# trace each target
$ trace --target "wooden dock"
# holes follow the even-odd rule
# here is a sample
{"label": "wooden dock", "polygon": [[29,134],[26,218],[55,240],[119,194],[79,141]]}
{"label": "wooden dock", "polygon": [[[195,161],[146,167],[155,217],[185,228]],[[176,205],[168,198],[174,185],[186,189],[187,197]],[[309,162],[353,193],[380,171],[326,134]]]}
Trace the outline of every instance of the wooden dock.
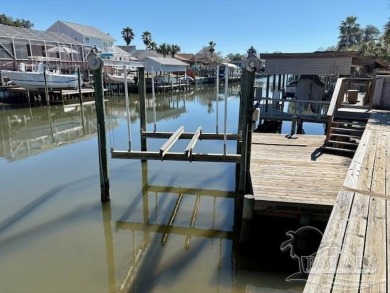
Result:
{"label": "wooden dock", "polygon": [[261,210],[271,206],[295,205],[298,206],[311,205],[332,207],[334,205],[338,191],[342,185],[351,160],[351,158],[324,153],[320,150],[326,135],[296,135],[290,139],[281,134],[253,133],[252,139],[251,160],[251,166],[250,170],[253,193],[255,197],[255,210]]}
{"label": "wooden dock", "polygon": [[304,292],[389,292],[390,276],[389,264],[390,244],[390,222],[389,218],[390,212],[390,184],[386,184],[390,178],[390,160],[388,151],[390,144],[390,112],[376,112],[371,115],[357,150],[349,168],[343,185],[338,192],[338,196],[309,276]]}

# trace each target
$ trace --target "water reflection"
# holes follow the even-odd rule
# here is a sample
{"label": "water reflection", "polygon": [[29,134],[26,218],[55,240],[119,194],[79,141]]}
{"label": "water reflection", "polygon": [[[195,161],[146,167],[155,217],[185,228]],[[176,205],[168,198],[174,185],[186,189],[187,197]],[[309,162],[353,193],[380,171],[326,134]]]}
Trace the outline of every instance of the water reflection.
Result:
{"label": "water reflection", "polygon": [[[109,203],[103,207],[103,217],[110,292],[161,292],[165,285],[170,287],[171,292],[186,292],[188,289],[186,281],[180,281],[178,277],[188,278],[188,269],[192,275],[195,265],[197,270],[209,270],[210,277],[217,273],[217,278],[213,277],[215,283],[212,287],[217,289],[222,287],[231,288],[234,283],[234,267],[225,265],[229,262],[232,266],[230,257],[237,243],[234,233],[234,223],[227,219],[234,215],[234,193],[216,190],[154,185],[149,184],[148,161],[142,161],[142,196],[132,201],[115,224],[116,230],[124,231],[130,235],[129,243],[132,253],[127,262],[128,268],[116,285],[115,274],[115,262],[111,224],[111,209]],[[211,253],[203,265],[196,264],[200,254]],[[140,200],[142,204],[142,217],[136,211]],[[204,284],[198,289],[210,290],[210,285]]]}
{"label": "water reflection", "polygon": [[[13,110],[0,112],[0,137],[1,143],[0,152],[0,156],[12,161],[35,155],[62,145],[76,142],[82,139],[96,135],[97,129],[95,105],[91,104],[80,105],[75,104],[73,105],[65,105],[55,106]],[[116,126],[111,124],[112,128]]]}
{"label": "water reflection", "polygon": [[[94,105],[74,106],[54,106],[43,108],[9,109],[0,112],[0,155],[8,160],[0,160],[1,175],[0,214],[0,291],[9,292],[198,292],[250,292],[252,286],[260,287],[287,288],[284,279],[288,275],[259,270],[259,265],[268,266],[257,259],[252,261],[252,254],[244,258],[238,248],[234,193],[235,187],[235,166],[231,164],[200,163],[121,160],[109,160],[112,203],[101,205],[100,201],[95,109]],[[214,132],[217,124],[223,121],[222,111],[225,100],[216,99],[216,88],[206,87],[187,92],[157,95],[158,131],[175,130],[180,125],[186,125],[186,129],[193,130],[200,126],[207,132]],[[125,102],[122,96],[108,99],[106,106],[108,136],[115,147],[126,146],[128,141]],[[130,95],[130,117],[135,149],[140,145],[138,105],[140,101],[136,95]],[[228,100],[227,132],[237,133],[238,99],[236,95]],[[197,152],[222,152],[223,142],[202,141],[197,147]],[[147,149],[162,145],[158,140],[151,142]],[[182,148],[188,143],[178,141],[178,147]],[[152,96],[148,95],[149,115]],[[230,94],[236,94],[239,90],[233,87]],[[231,144],[231,152],[235,152],[235,143]],[[147,127],[152,128],[150,117]],[[222,114],[217,116],[217,108]]]}

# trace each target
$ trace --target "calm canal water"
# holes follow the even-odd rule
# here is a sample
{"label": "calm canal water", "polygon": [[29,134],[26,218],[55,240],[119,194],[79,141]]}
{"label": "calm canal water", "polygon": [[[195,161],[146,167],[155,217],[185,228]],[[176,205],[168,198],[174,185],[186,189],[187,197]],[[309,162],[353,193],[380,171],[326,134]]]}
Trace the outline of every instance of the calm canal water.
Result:
{"label": "calm canal water", "polygon": [[[258,247],[252,247],[245,251],[239,250],[234,214],[235,166],[229,163],[167,162],[152,161],[142,164],[137,160],[109,159],[109,172],[111,191],[111,203],[102,205],[100,201],[98,150],[95,108],[93,104],[82,107],[57,105],[46,107],[22,108],[0,107],[0,167],[1,171],[0,182],[0,292],[108,292],[282,292],[273,290],[294,290],[289,292],[300,292],[304,286],[300,283],[287,283],[284,279],[297,268],[287,253],[281,253],[279,247],[291,226],[283,224],[279,234],[283,239],[270,240],[263,230],[259,230]],[[205,87],[188,93],[157,95],[156,124],[157,131],[174,131],[182,124],[187,132],[194,131],[201,125],[204,132],[215,132],[218,109],[219,131],[223,132],[224,100],[216,101],[214,87]],[[138,96],[130,95],[131,130],[127,128],[125,102],[122,96],[111,97],[106,104],[107,126],[107,139],[110,148],[127,151],[130,137],[133,150],[140,150]],[[227,131],[236,133],[239,106],[238,87],[232,87],[227,103],[228,110]],[[199,141],[194,152],[223,153],[223,142]],[[165,140],[148,139],[148,150],[158,150]],[[149,131],[154,129],[153,110],[150,105],[147,110]],[[184,151],[188,141],[182,140],[175,144],[172,151]],[[262,249],[261,243],[273,243],[274,256]],[[235,142],[227,145],[228,152],[235,153]]]}

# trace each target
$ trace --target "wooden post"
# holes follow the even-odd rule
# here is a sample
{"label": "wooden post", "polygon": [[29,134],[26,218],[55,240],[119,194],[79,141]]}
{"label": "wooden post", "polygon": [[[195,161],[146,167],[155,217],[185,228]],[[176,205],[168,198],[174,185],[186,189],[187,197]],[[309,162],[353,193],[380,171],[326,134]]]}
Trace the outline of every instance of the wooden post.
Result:
{"label": "wooden post", "polygon": [[241,225],[239,241],[240,246],[242,247],[250,242],[251,229],[251,225],[253,216],[254,198],[255,197],[251,194],[247,194],[244,196],[243,205],[243,209],[242,214]]}
{"label": "wooden post", "polygon": [[49,106],[50,106],[50,103],[48,93],[47,79],[46,70],[46,65],[44,65],[43,68],[44,85],[45,87],[45,95],[46,105]]}
{"label": "wooden post", "polygon": [[239,178],[238,191],[241,195],[245,194],[248,188],[247,183],[247,179],[249,174],[250,164],[251,145],[252,125],[252,114],[254,98],[255,70],[260,66],[260,60],[256,56],[256,52],[252,47],[248,52],[248,57],[246,61],[246,65],[242,72],[241,83],[240,115],[239,130],[242,135],[241,147],[239,148],[241,155],[239,173]]}
{"label": "wooden post", "polygon": [[[270,84],[270,77],[271,76],[267,75],[266,88],[266,96],[264,97],[269,98]],[[268,111],[268,104],[269,102],[267,98],[266,103],[265,109],[267,113]]]}
{"label": "wooden post", "polygon": [[104,90],[103,92],[103,72],[102,74],[103,61],[95,52],[95,50],[91,50],[90,54],[88,55],[87,60],[89,67],[93,70],[95,97],[96,112],[97,116],[98,136],[99,165],[100,175],[101,199],[102,203],[110,200],[109,184],[106,142],[105,117]]}
{"label": "wooden post", "polygon": [[77,69],[78,83],[79,98],[80,104],[81,106],[83,102],[83,100],[81,86],[81,79],[80,68],[78,65]]}
{"label": "wooden post", "polygon": [[[140,103],[140,126],[141,132],[146,131],[146,89],[145,72],[145,68],[141,67],[138,67],[138,73],[139,79],[138,84],[138,88]],[[141,137],[141,151],[147,151],[147,145],[146,138],[142,136]]]}

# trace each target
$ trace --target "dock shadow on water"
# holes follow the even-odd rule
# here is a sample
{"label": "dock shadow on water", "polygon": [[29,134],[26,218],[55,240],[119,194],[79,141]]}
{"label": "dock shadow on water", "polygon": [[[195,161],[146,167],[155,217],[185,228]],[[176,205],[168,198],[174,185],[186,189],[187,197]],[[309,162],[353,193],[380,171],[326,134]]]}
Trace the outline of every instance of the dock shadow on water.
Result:
{"label": "dock shadow on water", "polygon": [[[204,163],[116,160],[109,160],[111,195],[111,203],[100,204],[96,126],[93,104],[82,107],[58,105],[44,108],[8,109],[0,112],[1,153],[0,166],[1,170],[0,243],[0,292],[146,292],[302,292],[303,285],[284,281],[297,270],[297,263],[287,253],[280,250],[280,245],[287,239],[286,232],[299,227],[298,222],[290,220],[275,224],[275,219],[257,218],[253,227],[253,241],[243,249],[239,243],[239,224],[236,216],[235,165],[226,163]],[[215,131],[217,121],[216,112],[219,108],[221,121],[224,100],[216,100],[213,86],[184,94],[172,93],[159,96],[157,110],[158,128],[164,131],[172,131],[185,122],[186,129],[195,129],[201,125],[205,131]],[[126,147],[129,141],[123,97],[118,97],[106,103],[107,119],[111,147]],[[132,146],[137,149],[140,143],[136,96],[130,96],[130,111]],[[229,116],[227,123],[229,132],[237,131],[238,97],[234,95],[228,99]],[[196,152],[221,152],[223,145],[219,142],[200,142]],[[157,140],[148,146],[153,149],[162,142]],[[227,150],[234,153],[235,145],[230,143]],[[148,119],[148,129],[152,128],[153,121]],[[179,141],[178,147],[186,145]]]}

